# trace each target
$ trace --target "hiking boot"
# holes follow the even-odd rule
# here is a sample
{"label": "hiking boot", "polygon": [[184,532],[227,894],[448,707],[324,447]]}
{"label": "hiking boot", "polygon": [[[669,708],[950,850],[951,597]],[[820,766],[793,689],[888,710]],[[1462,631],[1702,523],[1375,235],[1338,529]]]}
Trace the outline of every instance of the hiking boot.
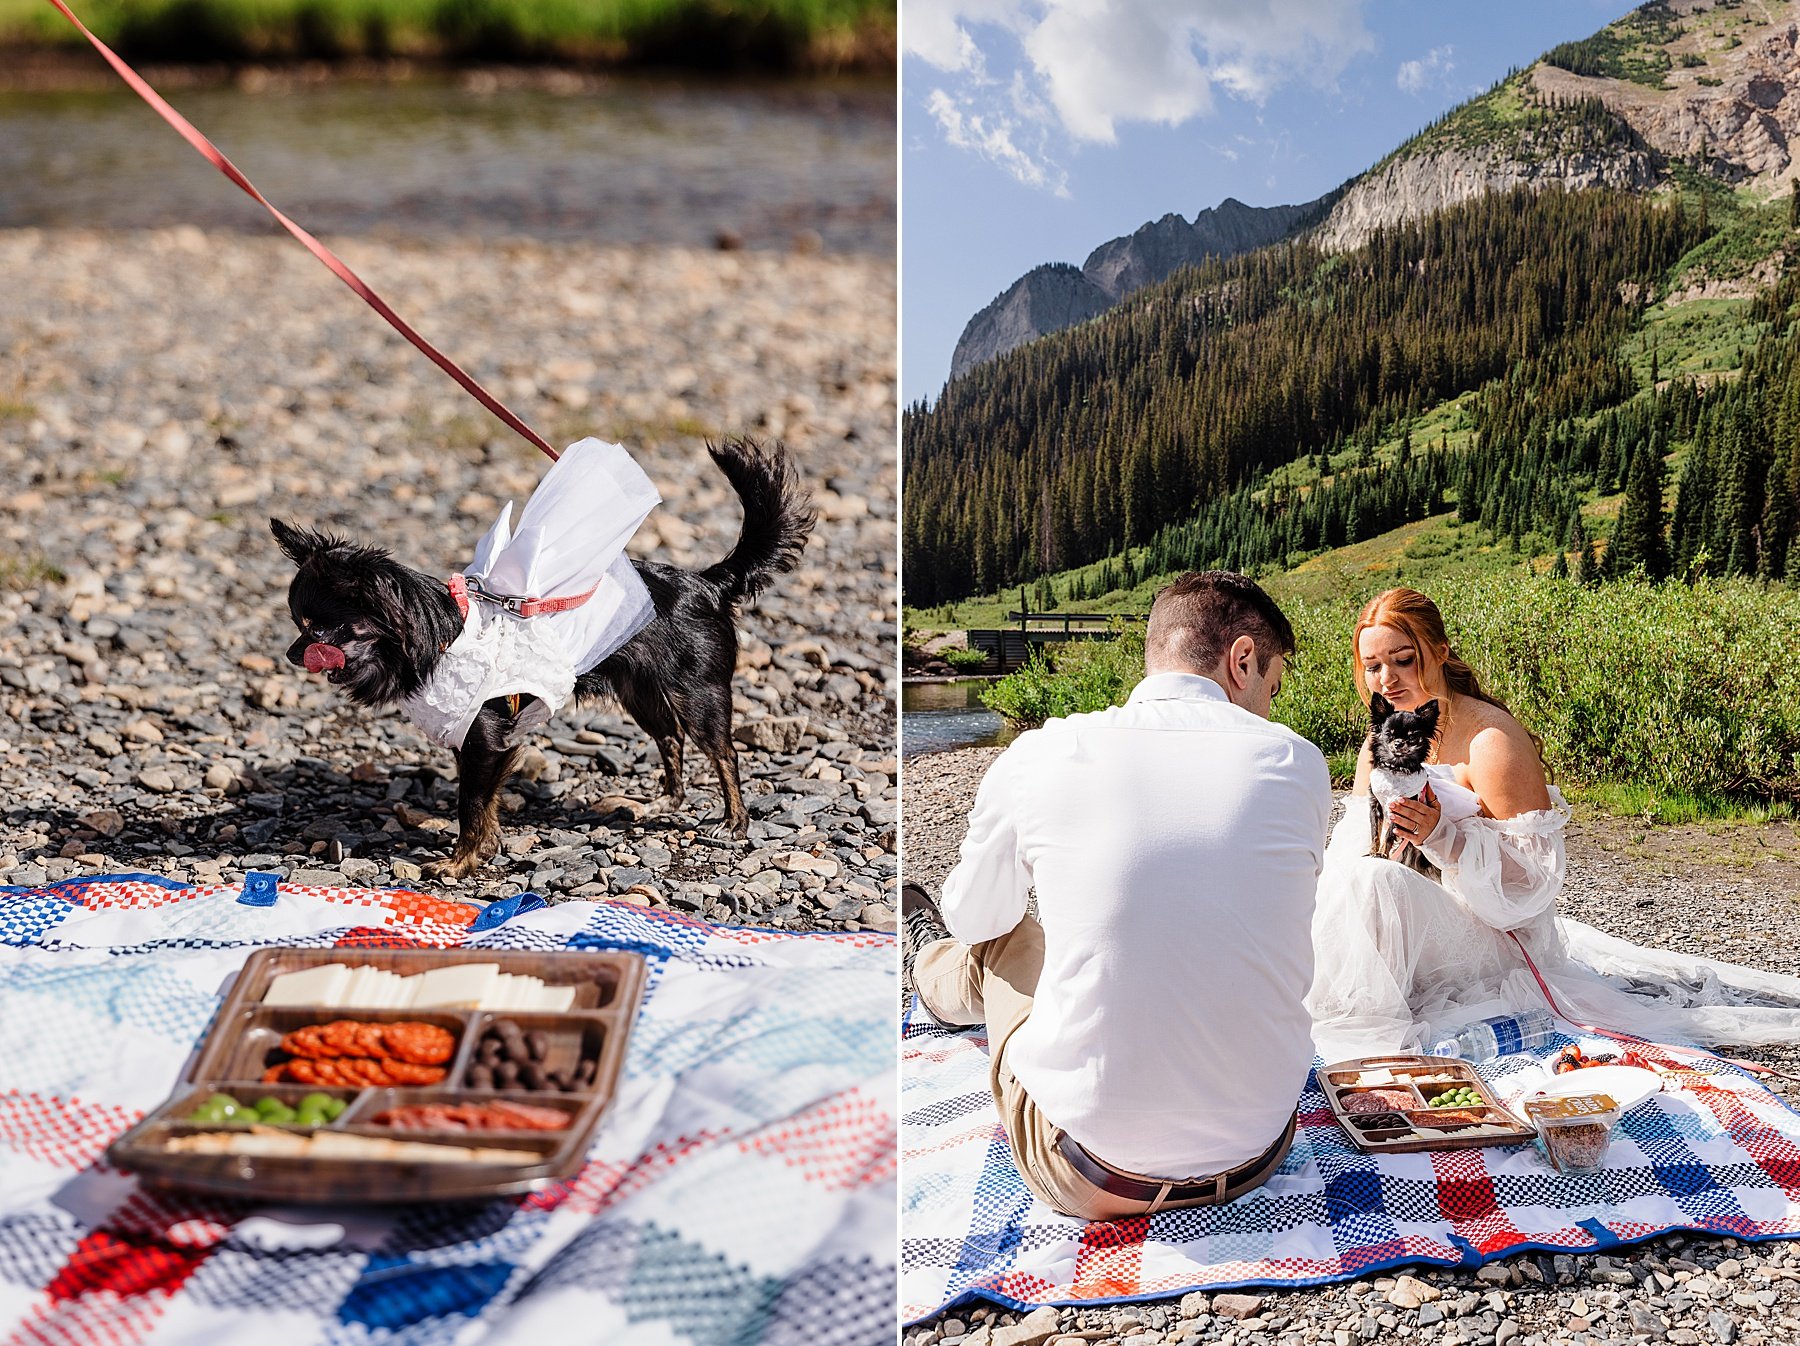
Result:
{"label": "hiking boot", "polygon": [[932,943],[950,937],[937,906],[923,886],[915,882],[906,882],[901,887],[901,921],[903,933],[903,956],[908,973],[919,951]]}

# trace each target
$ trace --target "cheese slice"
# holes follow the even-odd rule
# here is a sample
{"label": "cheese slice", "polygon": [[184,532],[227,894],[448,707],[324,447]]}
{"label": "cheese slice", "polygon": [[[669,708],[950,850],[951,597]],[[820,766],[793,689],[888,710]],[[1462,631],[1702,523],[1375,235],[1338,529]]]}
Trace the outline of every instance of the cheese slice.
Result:
{"label": "cheese slice", "polygon": [[311,1005],[334,1005],[339,1004],[353,972],[347,965],[333,963],[281,974],[272,980],[262,999],[262,1004],[279,1007]]}
{"label": "cheese slice", "polygon": [[417,1009],[473,1009],[481,1007],[488,993],[501,975],[498,965],[489,963],[451,964],[416,975],[409,1007]]}
{"label": "cheese slice", "polygon": [[558,1012],[565,1011],[572,1007],[577,988],[571,986],[541,985],[538,997],[538,1008],[545,1011]]}

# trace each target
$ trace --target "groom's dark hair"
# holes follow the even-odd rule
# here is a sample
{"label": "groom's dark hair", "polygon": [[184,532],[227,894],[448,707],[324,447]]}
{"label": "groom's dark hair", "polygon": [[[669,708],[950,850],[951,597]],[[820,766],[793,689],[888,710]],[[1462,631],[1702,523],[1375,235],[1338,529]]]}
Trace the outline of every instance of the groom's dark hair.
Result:
{"label": "groom's dark hair", "polygon": [[1240,635],[1251,635],[1256,648],[1259,674],[1277,654],[1292,654],[1296,647],[1292,626],[1271,598],[1250,578],[1232,571],[1187,572],[1158,592],[1153,601],[1146,629],[1147,662],[1162,666],[1175,665],[1210,671]]}

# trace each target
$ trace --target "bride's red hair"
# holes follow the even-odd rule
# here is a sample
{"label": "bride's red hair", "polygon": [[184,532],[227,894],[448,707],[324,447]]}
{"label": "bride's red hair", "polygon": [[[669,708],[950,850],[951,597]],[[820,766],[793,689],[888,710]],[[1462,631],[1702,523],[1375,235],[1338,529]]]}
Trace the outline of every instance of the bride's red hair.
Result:
{"label": "bride's red hair", "polygon": [[[1459,694],[1494,706],[1512,716],[1510,709],[1500,698],[1484,690],[1474,669],[1452,651],[1441,612],[1429,597],[1411,588],[1393,588],[1375,596],[1361,610],[1353,634],[1351,652],[1356,689],[1365,706],[1371,699],[1360,652],[1360,636],[1370,627],[1385,626],[1400,630],[1410,639],[1419,657],[1421,683],[1426,690],[1443,701],[1443,721],[1447,725],[1454,711],[1450,694]],[[1535,733],[1526,730],[1543,760],[1542,743]]]}
{"label": "bride's red hair", "polygon": [[1452,651],[1443,618],[1435,603],[1427,596],[1410,588],[1393,588],[1375,596],[1361,610],[1352,637],[1352,658],[1358,694],[1366,706],[1371,699],[1360,652],[1360,638],[1365,630],[1383,625],[1403,632],[1411,641],[1419,657],[1421,682],[1429,693],[1441,697],[1447,692],[1458,693],[1506,709],[1503,702],[1483,690],[1474,669]]}

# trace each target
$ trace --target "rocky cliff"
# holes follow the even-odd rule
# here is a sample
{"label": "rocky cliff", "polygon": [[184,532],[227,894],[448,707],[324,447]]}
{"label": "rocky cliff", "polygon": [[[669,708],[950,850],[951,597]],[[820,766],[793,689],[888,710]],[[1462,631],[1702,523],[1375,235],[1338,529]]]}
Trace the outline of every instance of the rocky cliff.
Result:
{"label": "rocky cliff", "polygon": [[1191,222],[1174,213],[1097,247],[1079,269],[1069,264],[1047,264],[1032,269],[968,321],[953,353],[951,377],[956,379],[977,365],[1036,338],[1096,316],[1137,289],[1164,279],[1179,267],[1200,262],[1210,256],[1230,256],[1286,238],[1320,220],[1336,195],[1299,206],[1252,207],[1229,198],[1216,207],[1200,211]]}
{"label": "rocky cliff", "polygon": [[1770,193],[1785,192],[1800,172],[1791,147],[1800,135],[1800,0],[1665,0],[1640,6],[1586,41],[1566,44],[1453,111],[1338,192],[1302,206],[1251,207],[1230,199],[1188,221],[1174,213],[1097,247],[1080,268],[1059,264],[1034,268],[968,322],[954,351],[951,378],[1026,342],[1097,315],[1131,293],[1207,256],[1231,256],[1316,228],[1313,238],[1329,250],[1344,250],[1363,244],[1374,230],[1421,217],[1482,194],[1522,185],[1652,191],[1683,170]]}
{"label": "rocky cliff", "polygon": [[1099,314],[1115,302],[1111,294],[1088,278],[1080,268],[1066,263],[1050,263],[1033,268],[969,320],[959,338],[952,357],[951,378],[958,378],[975,366],[1047,333],[1061,330]]}
{"label": "rocky cliff", "polygon": [[[1681,165],[1730,185],[1780,192],[1800,173],[1790,146],[1800,131],[1800,1],[1724,4],[1689,0],[1664,6],[1651,21],[1643,8],[1589,40],[1612,59],[1589,60],[1557,51],[1456,111],[1350,185],[1315,236],[1327,248],[1347,249],[1366,241],[1373,229],[1420,217],[1488,191],[1524,185],[1654,190]],[[1587,73],[1561,67],[1559,58]],[[1630,76],[1593,71],[1625,70]]]}

